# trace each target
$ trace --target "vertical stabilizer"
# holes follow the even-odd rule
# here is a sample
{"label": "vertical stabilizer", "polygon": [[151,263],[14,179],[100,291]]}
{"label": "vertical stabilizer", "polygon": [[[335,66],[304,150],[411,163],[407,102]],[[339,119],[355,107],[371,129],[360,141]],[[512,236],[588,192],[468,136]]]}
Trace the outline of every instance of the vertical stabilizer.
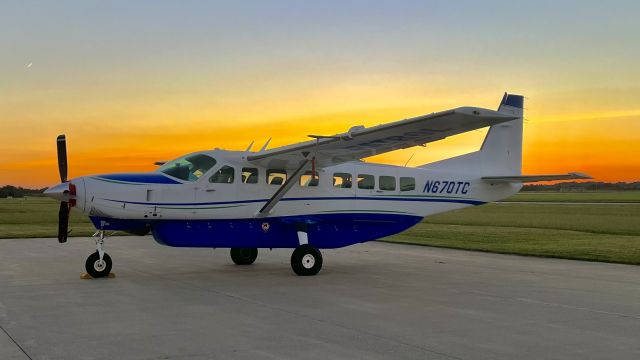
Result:
{"label": "vertical stabilizer", "polygon": [[520,95],[509,94],[505,93],[497,111],[518,116],[515,120],[495,125],[490,127],[479,151],[424,165],[420,168],[462,173],[468,173],[472,172],[482,176],[499,174],[504,175],[520,175],[522,166],[523,107],[524,103],[524,97]]}
{"label": "vertical stabilizer", "polygon": [[498,109],[499,112],[511,114],[518,116],[520,118],[508,122],[496,125],[490,127],[480,150],[483,165],[485,169],[491,169],[491,173],[495,174],[514,175],[520,175],[522,166],[523,117],[523,106],[524,100],[523,96],[510,94],[505,93]]}

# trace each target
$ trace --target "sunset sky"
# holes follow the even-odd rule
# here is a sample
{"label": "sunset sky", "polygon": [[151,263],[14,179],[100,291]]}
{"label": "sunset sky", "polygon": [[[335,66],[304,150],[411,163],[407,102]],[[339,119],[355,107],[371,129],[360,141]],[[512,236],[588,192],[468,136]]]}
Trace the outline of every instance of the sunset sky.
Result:
{"label": "sunset sky", "polygon": [[[0,184],[40,187],[57,183],[55,136],[67,133],[70,177],[99,173],[154,170],[153,161],[171,159],[187,152],[215,148],[243,150],[254,139],[259,146],[271,136],[271,147],[306,140],[306,134],[329,134],[345,131],[355,124],[367,126],[465,105],[496,108],[504,90],[526,96],[523,172],[529,174],[583,171],[602,181],[640,181],[640,1],[230,1],[19,1],[0,2]],[[402,165],[413,155],[409,167],[478,149],[484,133],[478,131],[428,145],[382,155],[368,160]]]}

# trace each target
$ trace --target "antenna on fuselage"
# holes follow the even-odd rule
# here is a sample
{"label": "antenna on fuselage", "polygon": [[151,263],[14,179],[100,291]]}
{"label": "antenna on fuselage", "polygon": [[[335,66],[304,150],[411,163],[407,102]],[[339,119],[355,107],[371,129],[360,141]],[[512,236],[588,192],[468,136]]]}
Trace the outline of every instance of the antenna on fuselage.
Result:
{"label": "antenna on fuselage", "polygon": [[408,164],[414,156],[415,155],[415,151],[414,153],[412,153],[408,160],[405,162],[404,167],[407,167]]}
{"label": "antenna on fuselage", "polygon": [[250,152],[251,149],[254,144],[255,141],[253,140],[248,146],[245,151],[246,152]]}
{"label": "antenna on fuselage", "polygon": [[265,151],[267,147],[272,139],[271,136],[262,147],[259,151],[260,152]]}

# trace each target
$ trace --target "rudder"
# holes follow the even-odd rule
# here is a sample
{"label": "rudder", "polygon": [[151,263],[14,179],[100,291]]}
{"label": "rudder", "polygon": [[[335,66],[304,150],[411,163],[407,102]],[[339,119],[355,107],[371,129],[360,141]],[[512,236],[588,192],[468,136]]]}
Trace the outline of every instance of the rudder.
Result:
{"label": "rudder", "polygon": [[425,169],[464,173],[474,172],[481,176],[497,174],[510,175],[520,175],[522,166],[523,111],[524,96],[505,93],[497,111],[513,115],[517,115],[517,119],[491,126],[488,131],[481,147],[478,151],[420,166]]}

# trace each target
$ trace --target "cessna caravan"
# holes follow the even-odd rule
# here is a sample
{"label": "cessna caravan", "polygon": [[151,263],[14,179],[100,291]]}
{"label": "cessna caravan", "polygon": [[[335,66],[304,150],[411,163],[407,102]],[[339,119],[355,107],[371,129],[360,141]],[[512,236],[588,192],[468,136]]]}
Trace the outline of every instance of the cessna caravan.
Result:
{"label": "cessna caravan", "polygon": [[[590,178],[580,173],[553,175],[521,175],[524,96],[505,93],[497,110],[472,107],[461,107],[371,127],[353,126],[346,132],[330,136],[312,136],[312,140],[271,149],[263,148],[254,153],[250,146],[244,151],[211,150],[194,152],[165,163],[153,172],[89,175],[67,180],[66,138],[61,134],[57,139],[58,160],[61,183],[46,190],[45,194],[60,201],[58,241],[67,242],[70,209],[74,207],[89,217],[97,230],[95,235],[96,249],[86,260],[86,271],[93,277],[106,277],[112,269],[112,260],[103,249],[107,231],[124,231],[137,234],[150,233],[159,244],[175,247],[230,248],[231,259],[238,265],[250,265],[257,259],[258,249],[292,248],[291,267],[297,275],[316,275],[321,269],[323,260],[320,249],[338,248],[378,239],[404,231],[431,215],[492,202],[508,197],[519,191],[524,182]],[[481,148],[475,152],[415,167],[385,165],[361,161],[370,156],[429,143],[485,127],[489,128]]]}

